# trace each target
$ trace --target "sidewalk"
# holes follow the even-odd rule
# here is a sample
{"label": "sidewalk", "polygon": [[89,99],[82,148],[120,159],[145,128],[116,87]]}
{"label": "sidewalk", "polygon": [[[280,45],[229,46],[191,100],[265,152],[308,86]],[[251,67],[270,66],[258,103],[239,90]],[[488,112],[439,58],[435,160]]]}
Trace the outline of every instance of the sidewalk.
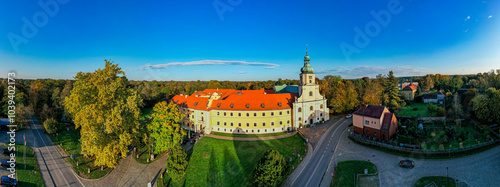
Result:
{"label": "sidewalk", "polygon": [[209,137],[219,139],[228,140],[245,141],[256,141],[269,140],[285,138],[290,137],[296,134],[298,132],[296,131],[292,132],[294,133],[289,133],[284,135],[265,137],[251,137],[247,138],[241,137],[233,137],[221,136],[209,134],[205,135],[205,137]]}
{"label": "sidewalk", "polygon": [[298,177],[302,172],[306,166],[307,166],[311,159],[313,154],[313,149],[311,144],[309,142],[308,145],[308,150],[307,154],[299,165],[290,176],[288,176],[287,180],[284,182],[283,182],[281,186],[283,187],[287,186],[291,186],[292,184]]}

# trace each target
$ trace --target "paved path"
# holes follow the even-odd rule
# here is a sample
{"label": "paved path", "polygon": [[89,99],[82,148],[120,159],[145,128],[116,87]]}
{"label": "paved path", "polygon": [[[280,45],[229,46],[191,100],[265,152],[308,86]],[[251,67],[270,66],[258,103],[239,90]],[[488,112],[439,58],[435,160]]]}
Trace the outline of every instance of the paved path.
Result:
{"label": "paved path", "polygon": [[[381,186],[412,186],[420,178],[426,176],[446,176],[447,172],[446,167],[448,167],[448,174],[450,177],[464,181],[474,187],[494,187],[500,185],[500,178],[497,171],[500,167],[500,146],[495,147],[486,151],[472,155],[457,158],[447,159],[436,159],[410,158],[391,154],[383,152],[364,146],[354,143],[347,137],[349,132],[345,129],[335,153],[334,163],[347,160],[368,160],[376,165],[379,173]],[[411,169],[398,167],[398,162],[404,159],[412,159],[415,163],[415,168]],[[329,181],[324,180],[325,183],[329,184]],[[329,186],[323,184],[320,186]]]}
{"label": "paved path", "polygon": [[64,160],[64,159],[52,142],[50,138],[44,133],[41,127],[35,117],[31,117],[33,118],[29,121],[30,129],[27,129],[27,145],[33,148],[36,155],[37,160],[46,186],[83,186],[81,182],[72,169]]}
{"label": "paved path", "polygon": [[328,168],[329,163],[334,151],[341,136],[340,136],[344,129],[349,125],[352,120],[344,118],[338,121],[330,128],[324,133],[314,150],[312,157],[310,161],[294,181],[291,186],[298,186],[302,187],[307,186],[319,186],[322,180],[324,174]]}
{"label": "paved path", "polygon": [[209,137],[219,139],[229,140],[244,141],[257,141],[268,140],[279,139],[293,136],[294,135],[298,132],[296,131],[292,132],[294,133],[288,133],[284,135],[273,136],[267,137],[251,137],[247,138],[243,137],[231,137],[208,134],[204,136]]}

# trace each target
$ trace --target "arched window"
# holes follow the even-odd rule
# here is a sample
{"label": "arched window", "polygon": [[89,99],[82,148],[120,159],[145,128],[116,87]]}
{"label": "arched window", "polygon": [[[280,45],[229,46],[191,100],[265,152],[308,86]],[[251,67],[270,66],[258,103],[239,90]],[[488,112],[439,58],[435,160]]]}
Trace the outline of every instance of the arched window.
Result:
{"label": "arched window", "polygon": [[300,121],[303,119],[300,117],[297,119]]}
{"label": "arched window", "polygon": [[298,110],[298,112],[301,112],[301,107],[299,107]]}
{"label": "arched window", "polygon": [[320,107],[320,109],[323,109],[323,104],[321,104]]}
{"label": "arched window", "polygon": [[313,96],[313,92],[311,90],[309,93],[309,96]]}
{"label": "arched window", "polygon": [[313,106],[310,106],[310,110],[312,111],[313,110]]}

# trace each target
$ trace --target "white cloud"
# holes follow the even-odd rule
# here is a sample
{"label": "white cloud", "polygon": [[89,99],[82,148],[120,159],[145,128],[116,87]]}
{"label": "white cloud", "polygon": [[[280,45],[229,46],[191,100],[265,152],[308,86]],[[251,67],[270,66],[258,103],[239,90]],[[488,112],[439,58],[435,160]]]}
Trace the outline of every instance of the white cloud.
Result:
{"label": "white cloud", "polygon": [[232,72],[235,74],[247,74],[249,72],[243,71],[239,72]]}
{"label": "white cloud", "polygon": [[493,17],[491,16],[493,15],[490,15],[489,14],[488,19]]}
{"label": "white cloud", "polygon": [[466,29],[465,32],[468,32],[468,29]]}
{"label": "white cloud", "polygon": [[266,63],[254,62],[236,61],[232,61],[212,60],[200,60],[202,61],[181,62],[176,62],[161,64],[153,65],[147,64],[143,66],[140,67],[141,70],[154,69],[163,69],[175,66],[187,66],[208,65],[236,65],[257,66],[277,67],[279,66],[278,64]]}
{"label": "white cloud", "polygon": [[408,66],[383,67],[381,66],[368,66],[344,67],[341,66],[334,69],[314,72],[317,74],[324,74],[341,75],[342,77],[349,78],[373,77],[379,74],[386,75],[392,70],[395,76],[415,76],[424,75],[431,72],[430,70],[425,68],[419,68]]}
{"label": "white cloud", "polygon": [[466,20],[467,18],[467,20],[470,19],[470,16],[467,16]]}
{"label": "white cloud", "polygon": [[277,67],[275,66],[268,66],[270,67],[266,67],[266,69],[275,69]]}

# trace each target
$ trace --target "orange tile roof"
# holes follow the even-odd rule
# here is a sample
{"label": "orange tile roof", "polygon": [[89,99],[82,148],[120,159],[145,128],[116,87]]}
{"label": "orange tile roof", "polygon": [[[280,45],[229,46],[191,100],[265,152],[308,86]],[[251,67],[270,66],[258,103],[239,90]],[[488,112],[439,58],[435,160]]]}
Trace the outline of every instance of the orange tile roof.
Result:
{"label": "orange tile roof", "polygon": [[[205,110],[207,111],[211,109],[226,110],[247,110],[245,111],[266,110],[290,109],[298,94],[292,93],[274,94],[274,90],[245,90],[223,89],[205,89],[207,90],[194,92],[191,96],[179,95],[174,96],[171,101],[182,107],[200,110]],[[207,110],[208,97],[199,97],[213,94],[215,92],[222,96],[217,100],[213,100],[211,106]]]}
{"label": "orange tile roof", "polygon": [[410,84],[404,87],[403,90],[416,90],[418,86],[418,85],[411,83]]}
{"label": "orange tile roof", "polygon": [[186,108],[201,110],[205,110],[207,111],[210,109],[207,109],[208,98],[206,97],[200,97],[181,95],[176,95],[170,100],[172,101],[178,105],[178,106]]}
{"label": "orange tile roof", "polygon": [[282,94],[252,94],[232,95],[223,100],[214,100],[211,107],[212,109],[223,110],[239,110],[248,111],[271,110],[288,109],[292,108],[295,97],[298,97],[298,94],[292,93],[284,93]]}

